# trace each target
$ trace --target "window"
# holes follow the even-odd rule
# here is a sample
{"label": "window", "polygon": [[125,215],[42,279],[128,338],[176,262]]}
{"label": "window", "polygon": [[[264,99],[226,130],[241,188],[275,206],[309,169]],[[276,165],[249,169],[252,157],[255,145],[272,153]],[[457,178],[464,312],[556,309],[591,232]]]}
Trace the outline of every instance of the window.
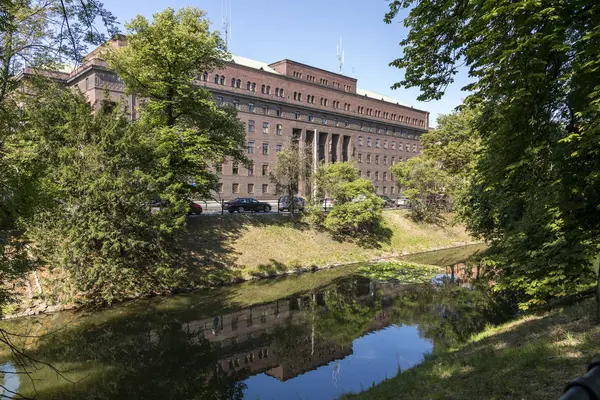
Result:
{"label": "window", "polygon": [[280,89],[280,97],[284,97],[284,89],[282,89],[284,88]]}
{"label": "window", "polygon": [[262,167],[262,176],[266,176],[268,175],[268,171],[269,165],[267,164],[263,164]]}
{"label": "window", "polygon": [[338,119],[336,118],[334,118],[333,123],[333,124],[336,128],[338,125]]}
{"label": "window", "polygon": [[239,193],[239,184],[237,183],[233,183],[232,186],[232,193]]}
{"label": "window", "polygon": [[234,162],[232,165],[232,175],[238,175],[239,171],[239,167],[237,163],[238,162]]}
{"label": "window", "polygon": [[313,122],[314,118],[311,113],[310,115],[309,113],[308,117],[308,121],[310,122]]}
{"label": "window", "polygon": [[371,137],[367,137],[367,146],[370,147],[371,147],[372,144]]}
{"label": "window", "polygon": [[385,195],[387,192],[387,188],[385,185],[383,188],[383,194]]}
{"label": "window", "polygon": [[231,81],[231,87],[235,87],[236,82],[235,78],[232,78]]}
{"label": "window", "polygon": [[383,181],[387,181],[387,172],[383,172]]}
{"label": "window", "polygon": [[265,87],[264,83],[261,87],[261,93],[264,94],[265,94]]}
{"label": "window", "polygon": [[380,157],[378,156],[380,155],[375,155],[375,164],[379,164]]}
{"label": "window", "polygon": [[222,164],[218,164],[216,165],[215,166],[215,171],[217,174],[221,174],[222,172]]}
{"label": "window", "polygon": [[241,80],[239,79],[237,79],[236,84],[236,88],[241,88]]}
{"label": "window", "polygon": [[264,155],[268,155],[269,153],[269,144],[267,143],[263,143],[262,146],[262,154]]}
{"label": "window", "polygon": [[220,84],[223,85],[225,84],[225,78],[226,77],[222,76],[220,78]]}
{"label": "window", "polygon": [[379,179],[379,171],[376,171],[375,174],[375,180],[378,181]]}
{"label": "window", "polygon": [[294,100],[297,100],[297,92],[294,92],[293,97]]}
{"label": "window", "polygon": [[281,117],[282,113],[282,111],[281,107],[277,107],[276,110],[276,115],[277,117]]}
{"label": "window", "polygon": [[398,151],[403,151],[403,146],[402,142],[399,142],[398,145]]}
{"label": "window", "polygon": [[371,154],[367,154],[366,157],[366,162],[370,164],[371,162]]}
{"label": "window", "polygon": [[361,163],[362,163],[362,154],[360,153],[358,153],[357,158],[358,162]]}
{"label": "window", "polygon": [[302,94],[300,93],[298,93],[298,101],[302,101]]}
{"label": "window", "polygon": [[275,93],[276,96],[279,96],[279,88],[276,88]]}
{"label": "window", "polygon": [[250,133],[255,131],[255,121],[253,120],[249,120],[248,123],[248,132]]}
{"label": "window", "polygon": [[371,171],[366,171],[367,178],[371,178]]}
{"label": "window", "polygon": [[360,122],[359,125],[360,130],[362,131],[364,127],[364,126],[362,122]]}
{"label": "window", "polygon": [[219,75],[217,75],[219,74],[215,75],[214,79],[214,83],[217,84],[219,83]]}
{"label": "window", "polygon": [[383,145],[384,149],[387,149],[388,147],[388,140],[384,140]]}
{"label": "window", "polygon": [[251,83],[249,80],[247,83],[247,90],[251,90]]}
{"label": "window", "polygon": [[271,90],[270,86],[267,86],[266,89],[266,94],[269,95],[270,95],[271,91]]}
{"label": "window", "polygon": [[327,124],[327,120],[326,116],[322,116],[322,124]]}
{"label": "window", "polygon": [[222,106],[223,104],[223,97],[221,96],[217,96],[216,101],[216,102],[218,106]]}
{"label": "window", "polygon": [[358,136],[358,144],[359,146],[363,146],[363,138],[362,136]]}
{"label": "window", "polygon": [[254,93],[256,90],[256,83],[252,83],[252,87],[251,89]]}
{"label": "window", "polygon": [[208,72],[205,71],[203,74],[203,81],[207,81],[208,76]]}
{"label": "window", "polygon": [[376,148],[380,148],[380,139],[377,138],[375,142],[375,146]]}
{"label": "window", "polygon": [[249,194],[253,194],[254,192],[254,184],[250,183],[248,185],[248,192]]}
{"label": "window", "polygon": [[359,170],[358,173],[359,178],[362,178],[363,174],[361,170]]}
{"label": "window", "polygon": [[263,194],[267,194],[268,193],[268,189],[269,185],[267,184],[262,184],[262,192]]}
{"label": "window", "polygon": [[388,163],[388,156],[384,155],[383,157],[383,161],[384,165],[387,165]]}
{"label": "window", "polygon": [[233,101],[234,108],[237,110],[239,110],[239,100],[235,99]]}
{"label": "window", "polygon": [[250,154],[254,154],[255,142],[253,141],[248,141],[247,144],[247,153]]}
{"label": "window", "polygon": [[395,163],[395,156],[392,156],[391,159],[391,165],[394,165]]}
{"label": "window", "polygon": [[268,134],[269,132],[269,122],[263,122],[263,126],[262,133],[264,134]]}
{"label": "window", "polygon": [[276,153],[278,153],[282,151],[282,144],[277,144],[276,147]]}
{"label": "window", "polygon": [[219,193],[223,193],[224,188],[223,183],[219,183],[218,186]]}
{"label": "window", "polygon": [[328,105],[328,101],[326,98],[324,101],[324,106],[327,106]]}
{"label": "window", "polygon": [[349,122],[347,119],[345,122],[345,126],[346,128],[349,127]]}
{"label": "window", "polygon": [[248,103],[248,111],[250,112],[254,112],[254,103],[250,103],[252,102]]}
{"label": "window", "polygon": [[395,187],[393,186],[391,187],[390,188],[390,194],[394,194],[395,192]]}
{"label": "window", "polygon": [[264,105],[263,107],[263,111],[265,115],[268,115],[269,111],[269,107],[268,105]]}
{"label": "window", "polygon": [[255,166],[251,165],[247,168],[247,175],[250,176],[254,175],[254,167]]}
{"label": "window", "polygon": [[417,148],[416,144],[414,144],[412,145],[413,151],[413,152],[417,152]]}
{"label": "window", "polygon": [[296,120],[299,120],[301,117],[301,113],[300,111],[296,111],[295,116]]}
{"label": "window", "polygon": [[395,150],[395,147],[396,143],[397,142],[393,141],[391,143],[391,149],[394,150]]}
{"label": "window", "polygon": [[276,127],[276,134],[281,136],[282,134],[282,124],[277,124]]}

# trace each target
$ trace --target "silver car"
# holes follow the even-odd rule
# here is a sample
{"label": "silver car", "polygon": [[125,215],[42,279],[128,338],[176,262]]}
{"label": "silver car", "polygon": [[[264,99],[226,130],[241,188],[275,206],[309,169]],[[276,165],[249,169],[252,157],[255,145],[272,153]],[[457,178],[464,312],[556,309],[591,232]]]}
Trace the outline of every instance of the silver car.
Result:
{"label": "silver car", "polygon": [[[289,196],[283,196],[279,198],[279,210],[280,212],[285,211],[290,211],[290,205]],[[305,206],[305,202],[303,198],[296,196],[294,196],[294,206],[295,210],[302,211],[303,211]]]}

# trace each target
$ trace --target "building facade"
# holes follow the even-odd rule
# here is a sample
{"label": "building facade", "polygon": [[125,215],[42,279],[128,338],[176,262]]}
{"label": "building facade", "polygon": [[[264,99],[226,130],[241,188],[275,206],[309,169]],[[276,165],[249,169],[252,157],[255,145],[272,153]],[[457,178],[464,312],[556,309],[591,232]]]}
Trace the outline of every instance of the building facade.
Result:
{"label": "building facade", "polygon": [[[389,169],[395,163],[405,161],[421,152],[420,135],[427,132],[430,113],[400,104],[394,99],[358,88],[356,79],[286,59],[268,64],[238,56],[234,56],[221,70],[203,72],[196,84],[210,90],[217,105],[236,107],[240,120],[245,124],[248,156],[253,162],[252,169],[230,162],[215,167],[222,178],[216,198],[252,197],[263,199],[276,198],[274,185],[269,181],[269,173],[276,163],[277,153],[294,140],[298,140],[311,151],[315,168],[321,163],[331,163],[341,161],[354,161],[363,177],[372,181],[378,193],[395,198],[399,191]],[[71,86],[77,86],[93,104],[104,99],[108,91],[111,100],[127,102],[132,118],[136,118],[137,98],[133,95],[126,95],[123,83],[99,57],[95,50],[87,57],[83,66],[69,74],[64,74],[59,78]],[[110,44],[117,46],[126,45],[120,38]]]}

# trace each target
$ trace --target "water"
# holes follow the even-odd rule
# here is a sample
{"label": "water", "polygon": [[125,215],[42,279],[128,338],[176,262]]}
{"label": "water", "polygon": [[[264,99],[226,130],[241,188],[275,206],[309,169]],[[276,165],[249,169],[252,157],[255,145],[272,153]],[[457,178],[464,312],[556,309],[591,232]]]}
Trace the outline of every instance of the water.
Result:
{"label": "water", "polygon": [[[428,354],[456,345],[487,324],[500,322],[508,315],[502,303],[486,292],[449,284],[439,286],[430,284],[408,285],[372,281],[356,274],[356,268],[348,267],[287,278],[250,283],[189,295],[140,301],[101,311],[62,313],[7,322],[4,327],[14,332],[27,332],[32,336],[52,332],[41,338],[13,338],[17,344],[27,347],[30,355],[57,368],[60,374],[39,363],[37,369],[31,368],[33,381],[23,377],[10,387],[26,395],[36,394],[39,399],[335,399],[346,393],[356,393],[419,364]],[[3,369],[14,368],[14,364],[5,364]],[[4,349],[4,359],[8,362],[10,358]],[[4,374],[5,383],[11,374]]]}

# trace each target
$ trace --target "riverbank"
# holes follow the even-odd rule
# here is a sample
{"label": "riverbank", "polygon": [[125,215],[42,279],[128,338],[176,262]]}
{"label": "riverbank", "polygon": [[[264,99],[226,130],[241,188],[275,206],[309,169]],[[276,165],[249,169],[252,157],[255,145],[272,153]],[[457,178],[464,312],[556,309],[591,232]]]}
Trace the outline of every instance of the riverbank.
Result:
{"label": "riverbank", "polygon": [[[189,219],[188,234],[184,243],[188,253],[185,261],[189,268],[191,286],[184,291],[190,291],[197,288],[216,287],[244,281],[331,268],[356,263],[378,261],[435,250],[453,248],[473,243],[463,226],[440,226],[414,222],[406,210],[384,212],[384,218],[389,234],[365,247],[357,243],[334,240],[327,232],[319,231],[286,215],[234,215],[201,217]],[[77,294],[63,292],[65,277],[56,270],[50,271],[41,269],[26,282],[17,287],[16,301],[3,309],[3,316],[11,318],[77,308]],[[420,259],[412,261],[424,264],[450,265],[455,263],[456,253],[450,251],[448,260],[444,255],[437,255],[435,262]]]}
{"label": "riverbank", "polygon": [[487,330],[475,336],[461,347],[427,357],[424,362],[358,395],[347,395],[343,399],[373,400],[394,399],[515,399],[558,399],[568,382],[586,372],[586,366],[596,357],[600,355],[600,326],[593,325],[596,305],[594,299],[586,299],[576,304],[537,315],[529,315]]}

